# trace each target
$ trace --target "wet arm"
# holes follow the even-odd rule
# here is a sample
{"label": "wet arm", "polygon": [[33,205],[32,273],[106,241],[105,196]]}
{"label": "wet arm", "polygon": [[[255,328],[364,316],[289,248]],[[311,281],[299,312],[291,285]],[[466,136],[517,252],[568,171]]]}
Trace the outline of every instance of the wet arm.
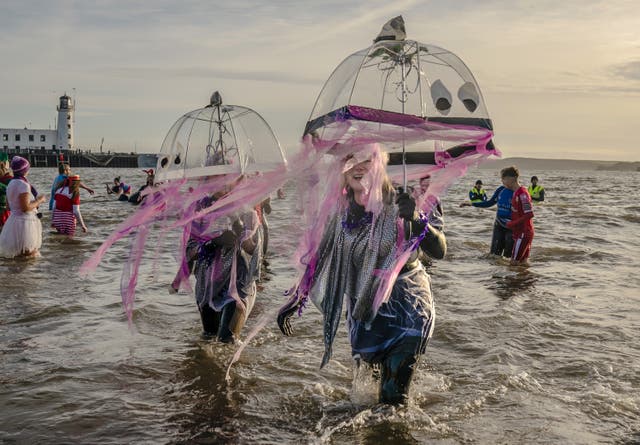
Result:
{"label": "wet arm", "polygon": [[420,248],[426,253],[433,258],[438,259],[442,259],[446,255],[447,247],[446,242],[446,238],[443,232],[435,228],[428,224],[428,231],[425,237],[421,243]]}
{"label": "wet arm", "polygon": [[22,212],[26,213],[35,210],[45,199],[44,195],[39,195],[35,200],[30,200],[31,193],[26,192],[19,195],[20,208]]}
{"label": "wet arm", "polygon": [[85,233],[87,230],[87,228],[83,220],[80,210],[80,206],[74,204],[73,207],[73,213],[75,214],[76,218],[80,224],[80,225]]}
{"label": "wet arm", "polygon": [[411,231],[414,236],[423,232],[426,228],[427,232],[420,244],[420,248],[431,257],[435,259],[442,259],[446,254],[447,249],[446,240],[444,233],[430,224],[426,224],[418,219],[410,222],[411,226]]}
{"label": "wet arm", "polygon": [[494,193],[492,197],[490,199],[483,201],[475,202],[471,204],[475,207],[484,208],[488,208],[493,206],[497,204],[499,194],[503,187],[499,187]]}
{"label": "wet arm", "polygon": [[94,190],[88,187],[82,182],[80,182],[79,187],[82,188],[88,192],[89,192],[90,195],[92,195],[94,194]]}
{"label": "wet arm", "polygon": [[[430,256],[436,259],[442,259],[446,253],[446,239],[443,233],[428,223],[426,219],[421,219],[415,209],[415,200],[406,193],[400,194],[396,200],[398,207],[398,216],[406,221],[405,222],[405,236],[413,237],[425,233],[424,237],[420,243],[420,248]],[[408,234],[406,230],[409,229]]]}

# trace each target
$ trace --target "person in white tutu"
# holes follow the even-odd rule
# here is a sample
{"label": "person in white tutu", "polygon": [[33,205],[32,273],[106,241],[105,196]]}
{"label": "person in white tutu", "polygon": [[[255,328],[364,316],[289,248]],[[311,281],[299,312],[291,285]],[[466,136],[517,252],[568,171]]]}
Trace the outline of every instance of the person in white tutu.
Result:
{"label": "person in white tutu", "polygon": [[37,207],[46,200],[44,195],[38,195],[26,178],[30,168],[28,160],[19,156],[13,156],[10,165],[14,175],[7,188],[7,200],[11,213],[0,233],[0,256],[7,258],[12,258],[20,256],[39,256],[39,252],[42,242],[42,225],[37,216]]}

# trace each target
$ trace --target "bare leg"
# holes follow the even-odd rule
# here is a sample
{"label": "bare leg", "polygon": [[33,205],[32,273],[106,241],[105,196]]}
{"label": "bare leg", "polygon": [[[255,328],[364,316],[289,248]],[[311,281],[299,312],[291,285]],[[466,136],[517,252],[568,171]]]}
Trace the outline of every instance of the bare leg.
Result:
{"label": "bare leg", "polygon": [[218,339],[223,342],[228,343],[233,343],[237,337],[238,338],[245,323],[247,314],[245,305],[241,303],[233,302],[226,305],[223,309],[221,323],[218,334]]}

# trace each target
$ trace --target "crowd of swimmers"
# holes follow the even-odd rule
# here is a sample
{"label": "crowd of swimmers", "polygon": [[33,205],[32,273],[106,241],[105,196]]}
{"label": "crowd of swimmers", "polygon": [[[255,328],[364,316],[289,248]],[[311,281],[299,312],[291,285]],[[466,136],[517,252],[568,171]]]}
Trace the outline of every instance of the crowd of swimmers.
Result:
{"label": "crowd of swimmers", "polygon": [[106,188],[107,194],[116,196],[119,201],[129,202],[135,205],[137,205],[141,203],[147,195],[142,192],[147,188],[155,186],[155,175],[153,169],[147,169],[142,171],[147,175],[145,184],[138,189],[139,190],[132,194],[132,187],[124,182],[120,176],[115,177],[112,184],[106,183]]}
{"label": "crowd of swimmers", "polygon": [[[13,156],[10,161],[7,153],[0,153],[0,257],[12,258],[17,257],[38,257],[42,241],[41,206],[46,199],[45,194],[40,194],[27,178],[31,167],[27,159],[20,156]],[[87,191],[90,195],[94,195],[94,190],[83,183],[79,175],[73,174],[69,163],[61,161],[58,165],[58,173],[52,183],[48,207],[51,215],[51,225],[53,233],[73,237],[78,227],[84,232],[89,231],[80,210],[80,189]],[[143,170],[147,177],[146,183],[135,193],[130,196],[130,186],[120,182],[119,176],[114,181],[114,187],[108,188],[108,194],[116,193],[119,197],[126,196],[125,200],[135,204],[140,204],[146,196],[142,191],[147,187],[155,185],[153,170]]]}
{"label": "crowd of swimmers", "polygon": [[[325,350],[321,366],[329,362],[344,303],[354,366],[370,368],[379,382],[379,402],[393,404],[406,402],[415,370],[433,332],[435,313],[427,259],[443,259],[447,251],[442,204],[437,196],[430,194],[430,175],[423,176],[413,189],[406,190],[395,188],[386,174],[387,157],[378,147],[365,154],[351,154],[338,162],[343,193],[336,197],[335,210],[324,227],[321,241],[299,283],[293,288],[289,299],[278,311],[277,324],[284,335],[293,335],[292,319],[311,300],[323,314]],[[170,286],[172,294],[185,287],[190,274],[195,276],[195,297],[205,336],[230,344],[237,340],[255,302],[268,239],[267,215],[271,212],[271,203],[268,197],[256,206],[233,218],[221,227],[210,227],[206,221],[196,219],[191,224],[184,260]],[[532,201],[544,201],[544,190],[534,176],[528,189],[519,183],[519,170],[514,166],[501,170],[502,185],[489,198],[480,180],[469,192],[469,201],[460,205],[484,208],[497,207],[490,253],[511,258],[511,264],[526,264],[534,234]],[[6,201],[0,200],[0,216],[4,226],[0,235],[0,253],[4,256],[37,255],[43,233],[36,210],[45,200],[28,181],[29,162],[15,155],[9,164],[14,176],[10,178],[6,159],[0,159],[0,192],[5,191]],[[63,162],[51,190],[52,225],[58,233],[73,236],[78,224],[84,232],[87,228],[80,211],[80,188],[94,194]],[[117,195],[119,200],[139,203],[144,197],[143,189],[154,186],[153,171],[146,171],[147,183],[136,193],[118,176],[107,187],[107,193]],[[407,254],[392,276],[385,299],[378,303],[375,298],[384,282],[377,271],[386,271],[405,250]],[[229,195],[234,184],[197,203],[202,209]],[[382,179],[374,183],[379,190],[368,190],[364,179],[368,174]],[[419,209],[429,209],[427,215]]]}

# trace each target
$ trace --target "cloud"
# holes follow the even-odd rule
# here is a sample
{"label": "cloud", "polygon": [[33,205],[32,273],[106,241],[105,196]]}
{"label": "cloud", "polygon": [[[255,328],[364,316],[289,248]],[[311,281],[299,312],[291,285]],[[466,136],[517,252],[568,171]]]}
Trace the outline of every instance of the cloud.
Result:
{"label": "cloud", "polygon": [[[611,68],[612,73],[617,76],[624,79],[635,81],[640,81],[640,60],[637,60],[615,66]],[[640,90],[640,85],[638,85],[638,89]]]}
{"label": "cloud", "polygon": [[170,78],[174,80],[186,80],[190,78],[210,78],[234,80],[242,80],[291,84],[291,83],[313,85],[324,82],[324,79],[304,74],[299,75],[293,72],[281,71],[269,71],[237,70],[200,67],[196,66],[185,68],[165,67],[156,68],[146,67],[113,67],[100,71],[99,75],[136,78],[140,79],[149,78],[150,75],[156,78]]}
{"label": "cloud", "polygon": [[[401,13],[406,21],[408,38],[441,46],[457,54],[477,77],[499,132],[509,134],[514,145],[520,140],[530,143],[543,139],[541,132],[531,132],[529,122],[517,123],[512,117],[523,114],[534,100],[550,121],[562,122],[570,112],[596,110],[582,121],[589,128],[602,121],[605,105],[625,110],[624,116],[634,114],[640,91],[640,36],[640,9],[637,0],[482,0],[370,0],[303,2],[296,0],[184,0],[102,0],[96,3],[76,0],[3,0],[0,9],[0,53],[6,63],[0,71],[0,124],[35,120],[41,107],[43,115],[49,115],[60,93],[76,88],[79,95],[79,135],[98,141],[99,136],[156,140],[148,145],[155,146],[169,124],[183,112],[205,104],[213,89],[219,89],[227,101],[252,107],[276,124],[278,134],[298,136],[319,91],[335,67],[350,54],[368,46],[387,20]],[[567,135],[566,145],[584,146],[583,132]],[[630,140],[619,145],[633,147],[632,134],[619,133]],[[579,97],[580,106],[570,105]]]}

